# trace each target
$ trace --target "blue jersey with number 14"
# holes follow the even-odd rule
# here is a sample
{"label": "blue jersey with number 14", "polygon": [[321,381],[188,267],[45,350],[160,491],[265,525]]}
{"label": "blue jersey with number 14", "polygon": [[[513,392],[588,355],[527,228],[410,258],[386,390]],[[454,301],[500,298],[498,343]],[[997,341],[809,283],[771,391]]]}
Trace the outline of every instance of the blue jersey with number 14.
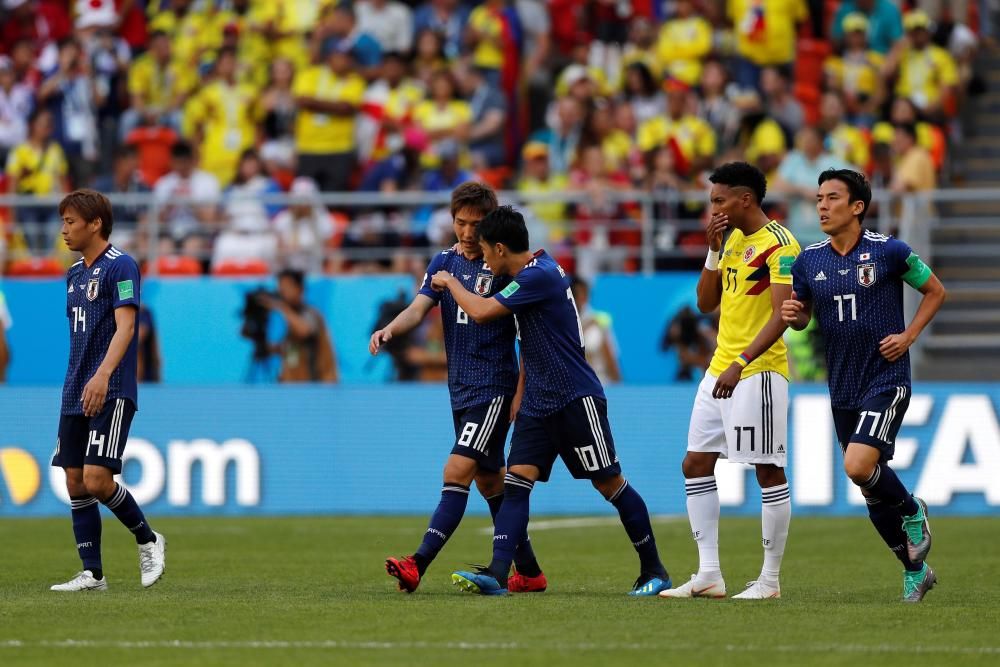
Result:
{"label": "blue jersey with number 14", "polygon": [[585,396],[605,397],[598,378],[586,360],[582,327],[566,274],[554,259],[543,251],[538,251],[533,258],[495,298],[515,314],[526,373],[525,390],[520,410],[524,415],[542,417],[552,414],[576,399]]}

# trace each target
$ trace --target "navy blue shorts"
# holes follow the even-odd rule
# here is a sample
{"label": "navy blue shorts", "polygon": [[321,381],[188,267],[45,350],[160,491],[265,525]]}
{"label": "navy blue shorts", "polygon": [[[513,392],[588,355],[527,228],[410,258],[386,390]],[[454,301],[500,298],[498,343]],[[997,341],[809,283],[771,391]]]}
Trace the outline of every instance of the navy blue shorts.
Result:
{"label": "navy blue shorts", "polygon": [[492,472],[499,472],[504,466],[504,450],[508,431],[512,396],[498,396],[488,403],[453,411],[456,441],[451,453],[474,459],[481,469]]}
{"label": "navy blue shorts", "polygon": [[61,415],[56,450],[51,463],[53,467],[72,468],[82,468],[85,464],[105,467],[117,474],[122,471],[122,458],[127,440],[130,426],[136,410],[131,400],[123,398],[106,401],[100,413],[91,418],[81,415]]}
{"label": "navy blue shorts", "polygon": [[890,461],[893,457],[896,437],[900,428],[911,397],[911,389],[905,386],[891,389],[874,396],[857,409],[833,409],[833,414],[837,436],[844,451],[851,442],[868,445],[881,451],[881,462]]}
{"label": "navy blue shorts", "polygon": [[621,469],[615,449],[607,414],[607,401],[590,395],[575,400],[553,414],[543,417],[536,417],[519,414],[516,418],[508,463],[509,468],[518,465],[533,465],[540,469],[539,481],[548,481],[555,458],[559,455],[575,479],[603,479],[620,474]]}

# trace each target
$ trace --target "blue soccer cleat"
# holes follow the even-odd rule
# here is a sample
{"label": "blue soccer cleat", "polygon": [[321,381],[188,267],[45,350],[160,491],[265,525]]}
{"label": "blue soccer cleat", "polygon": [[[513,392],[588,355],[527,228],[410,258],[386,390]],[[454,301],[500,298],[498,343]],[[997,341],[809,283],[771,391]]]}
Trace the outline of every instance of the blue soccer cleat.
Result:
{"label": "blue soccer cleat", "polygon": [[646,577],[649,575],[641,575],[636,581],[628,595],[633,596],[656,596],[662,591],[672,589],[672,584],[671,579],[667,575],[665,579],[658,576]]}
{"label": "blue soccer cleat", "polygon": [[485,568],[479,568],[476,573],[465,571],[456,571],[451,576],[453,585],[458,586],[460,590],[481,595],[492,596],[499,596],[508,595],[508,589],[502,588],[494,576]]}

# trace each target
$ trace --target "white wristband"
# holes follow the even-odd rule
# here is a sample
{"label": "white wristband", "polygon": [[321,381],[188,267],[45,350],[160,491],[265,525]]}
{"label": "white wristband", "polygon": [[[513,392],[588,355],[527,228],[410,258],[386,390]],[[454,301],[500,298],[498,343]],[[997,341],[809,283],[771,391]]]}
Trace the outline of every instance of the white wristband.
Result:
{"label": "white wristband", "polygon": [[719,267],[720,251],[712,250],[710,249],[708,252],[705,263],[705,268],[711,271],[717,271]]}

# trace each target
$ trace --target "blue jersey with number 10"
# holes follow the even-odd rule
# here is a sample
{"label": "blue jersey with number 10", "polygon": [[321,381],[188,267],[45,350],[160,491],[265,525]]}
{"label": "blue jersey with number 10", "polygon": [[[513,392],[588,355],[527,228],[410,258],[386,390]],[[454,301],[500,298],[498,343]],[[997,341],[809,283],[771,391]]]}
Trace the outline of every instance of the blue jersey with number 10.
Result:
{"label": "blue jersey with number 10", "polygon": [[829,239],[805,248],[792,266],[793,288],[800,301],[809,301],[825,339],[828,376],[832,408],[856,409],[876,395],[900,386],[910,387],[911,382],[909,353],[893,362],[886,360],[880,352],[880,343],[885,337],[904,332],[903,281],[921,287],[931,275],[929,270],[907,244],[897,239],[865,230],[854,248],[843,256],[833,248]]}
{"label": "blue jersey with number 10", "polygon": [[524,415],[542,417],[552,414],[576,399],[585,396],[605,397],[598,378],[586,360],[582,327],[566,274],[554,259],[543,251],[537,251],[534,257],[495,298],[514,313],[526,372],[525,390],[520,410]]}

